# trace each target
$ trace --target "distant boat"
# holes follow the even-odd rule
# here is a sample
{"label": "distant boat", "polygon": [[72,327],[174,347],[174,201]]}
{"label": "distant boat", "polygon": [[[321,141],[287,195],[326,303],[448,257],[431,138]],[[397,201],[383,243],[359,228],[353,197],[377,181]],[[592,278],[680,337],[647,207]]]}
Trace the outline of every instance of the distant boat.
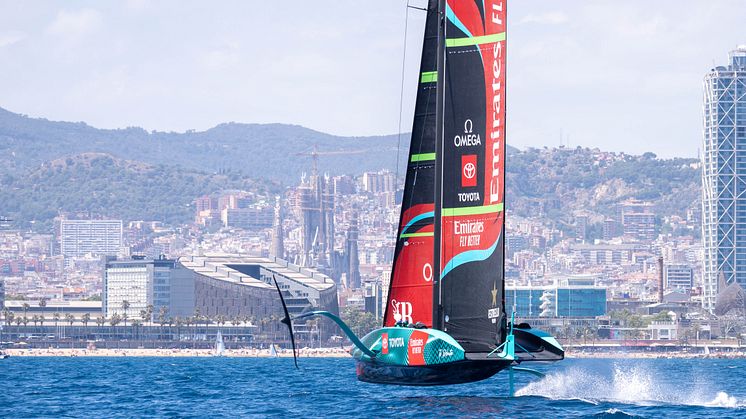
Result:
{"label": "distant boat", "polygon": [[220,330],[219,329],[216,336],[215,351],[215,356],[226,356],[224,355],[225,349],[225,345],[224,343],[222,334]]}
{"label": "distant boat", "polygon": [[10,355],[4,352],[0,351],[0,359],[6,359],[10,357]]}
{"label": "distant boat", "polygon": [[705,345],[704,348],[704,354],[705,356],[709,356],[710,354],[710,350],[709,346]]}
{"label": "distant boat", "polygon": [[279,357],[278,356],[278,354],[276,348],[274,344],[270,344],[270,348],[269,353],[270,357],[275,358]]}

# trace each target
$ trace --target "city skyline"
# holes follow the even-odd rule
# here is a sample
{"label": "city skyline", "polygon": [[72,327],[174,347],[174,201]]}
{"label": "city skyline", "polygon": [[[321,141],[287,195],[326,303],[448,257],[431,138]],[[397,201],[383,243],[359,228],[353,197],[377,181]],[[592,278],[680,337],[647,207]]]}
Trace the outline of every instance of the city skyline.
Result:
{"label": "city skyline", "polygon": [[[268,123],[291,123],[338,135],[395,134],[399,129],[399,106],[406,13],[408,34],[402,132],[409,132],[415,85],[423,20],[417,10],[406,11],[403,3],[393,2],[362,10],[361,3],[341,7],[330,2],[297,5],[290,9],[271,4],[227,3],[206,8],[178,3],[154,3],[140,0],[108,5],[89,2],[19,4],[7,1],[1,3],[0,59],[9,64],[0,70],[0,105],[13,111],[54,120],[84,121],[104,129],[139,125],[149,130],[203,130],[223,122]],[[701,145],[702,74],[737,44],[746,42],[736,30],[746,11],[727,1],[712,3],[695,18],[681,2],[606,2],[596,3],[540,1],[514,4],[508,21],[511,28],[508,143],[519,148],[568,144],[641,154],[649,150],[663,156],[696,157]],[[251,41],[268,32],[276,39],[271,44]],[[594,118],[586,118],[593,102]],[[274,45],[293,45],[292,50]],[[129,28],[138,26],[136,36]]]}

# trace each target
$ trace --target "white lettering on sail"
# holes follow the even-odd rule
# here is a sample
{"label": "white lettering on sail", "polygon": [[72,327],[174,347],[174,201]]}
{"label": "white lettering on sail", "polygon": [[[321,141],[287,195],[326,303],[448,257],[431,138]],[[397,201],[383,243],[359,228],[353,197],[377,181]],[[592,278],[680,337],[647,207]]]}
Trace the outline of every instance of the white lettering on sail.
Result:
{"label": "white lettering on sail", "polygon": [[392,308],[394,312],[394,318],[396,322],[402,321],[409,323],[413,323],[412,314],[412,304],[409,302],[398,302],[395,300],[391,300]]}
{"label": "white lettering on sail", "polygon": [[480,196],[479,192],[471,192],[467,193],[458,193],[458,196],[459,202],[475,202],[480,200]]}
{"label": "white lettering on sail", "polygon": [[[490,183],[490,204],[500,203],[501,186],[500,188],[500,168],[501,164],[500,157],[503,139],[501,137],[502,123],[501,119],[502,111],[502,84],[500,79],[502,74],[502,42],[496,42],[493,48],[494,59],[493,64],[493,77],[492,88],[493,92],[492,109],[492,123],[490,137],[493,141],[491,153],[492,162],[492,177]],[[502,3],[499,10],[502,11]],[[493,10],[497,7],[493,5]]]}
{"label": "white lettering on sail", "polygon": [[503,3],[502,1],[492,5],[492,21],[493,23],[498,25],[502,25],[502,21],[500,17],[503,10]]}
{"label": "white lettering on sail", "polygon": [[432,265],[429,263],[424,263],[422,271],[423,277],[426,282],[428,282],[432,281],[433,277],[433,272]]}
{"label": "white lettering on sail", "polygon": [[481,145],[481,137],[477,132],[476,134],[472,133],[473,129],[473,123],[471,119],[467,119],[464,124],[464,135],[456,135],[454,138],[454,146],[458,147],[467,146],[474,146]]}

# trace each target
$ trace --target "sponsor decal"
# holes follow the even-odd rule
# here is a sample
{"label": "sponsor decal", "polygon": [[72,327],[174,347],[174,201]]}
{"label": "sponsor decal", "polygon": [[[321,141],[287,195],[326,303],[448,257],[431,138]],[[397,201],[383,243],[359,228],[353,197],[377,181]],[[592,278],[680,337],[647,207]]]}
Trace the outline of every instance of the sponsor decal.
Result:
{"label": "sponsor decal", "polygon": [[481,138],[479,133],[473,133],[473,123],[471,119],[467,119],[464,124],[464,133],[454,136],[454,147],[471,146],[477,146],[481,145]]}
{"label": "sponsor decal", "polygon": [[[501,161],[504,124],[502,120],[504,116],[503,94],[504,90],[503,53],[503,41],[495,42],[492,49],[491,78],[491,91],[488,91],[488,102],[491,102],[491,108],[490,122],[488,126],[491,145],[489,152],[491,175],[489,182],[488,192],[490,204],[502,202],[502,189],[500,176],[502,169],[503,162]],[[491,23],[498,26],[503,26],[503,1],[492,3],[491,12]]]}
{"label": "sponsor decal", "polygon": [[403,321],[409,323],[413,323],[412,314],[412,304],[408,302],[399,302],[396,300],[391,300],[392,307],[394,314],[394,318],[396,322]]}
{"label": "sponsor decal", "polygon": [[389,350],[389,346],[388,341],[389,343],[388,337],[388,333],[382,333],[382,354],[388,354]]}
{"label": "sponsor decal", "polygon": [[438,356],[442,358],[451,357],[454,355],[454,352],[452,348],[444,349],[442,348],[438,350]]}
{"label": "sponsor decal", "polygon": [[424,354],[424,348],[429,336],[426,332],[415,330],[410,336],[408,343],[408,365],[425,365]]}
{"label": "sponsor decal", "polygon": [[432,281],[433,277],[433,269],[431,264],[429,263],[425,263],[422,270],[423,278],[426,282],[428,282]]}
{"label": "sponsor decal", "polygon": [[461,187],[473,187],[477,186],[477,155],[473,154],[468,155],[461,155],[462,166],[462,170]]}
{"label": "sponsor decal", "polygon": [[392,348],[401,348],[405,346],[405,342],[403,337],[393,337],[389,338],[389,347]]}

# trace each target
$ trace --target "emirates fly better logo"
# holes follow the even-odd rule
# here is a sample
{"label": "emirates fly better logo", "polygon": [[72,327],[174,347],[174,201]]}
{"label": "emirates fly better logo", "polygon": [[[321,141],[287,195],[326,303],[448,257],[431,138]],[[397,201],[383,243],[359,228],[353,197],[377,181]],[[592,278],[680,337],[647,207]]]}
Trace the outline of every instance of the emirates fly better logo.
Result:
{"label": "emirates fly better logo", "polygon": [[461,160],[462,165],[461,178],[461,187],[473,187],[477,186],[477,155],[472,154],[470,155],[462,155]]}

